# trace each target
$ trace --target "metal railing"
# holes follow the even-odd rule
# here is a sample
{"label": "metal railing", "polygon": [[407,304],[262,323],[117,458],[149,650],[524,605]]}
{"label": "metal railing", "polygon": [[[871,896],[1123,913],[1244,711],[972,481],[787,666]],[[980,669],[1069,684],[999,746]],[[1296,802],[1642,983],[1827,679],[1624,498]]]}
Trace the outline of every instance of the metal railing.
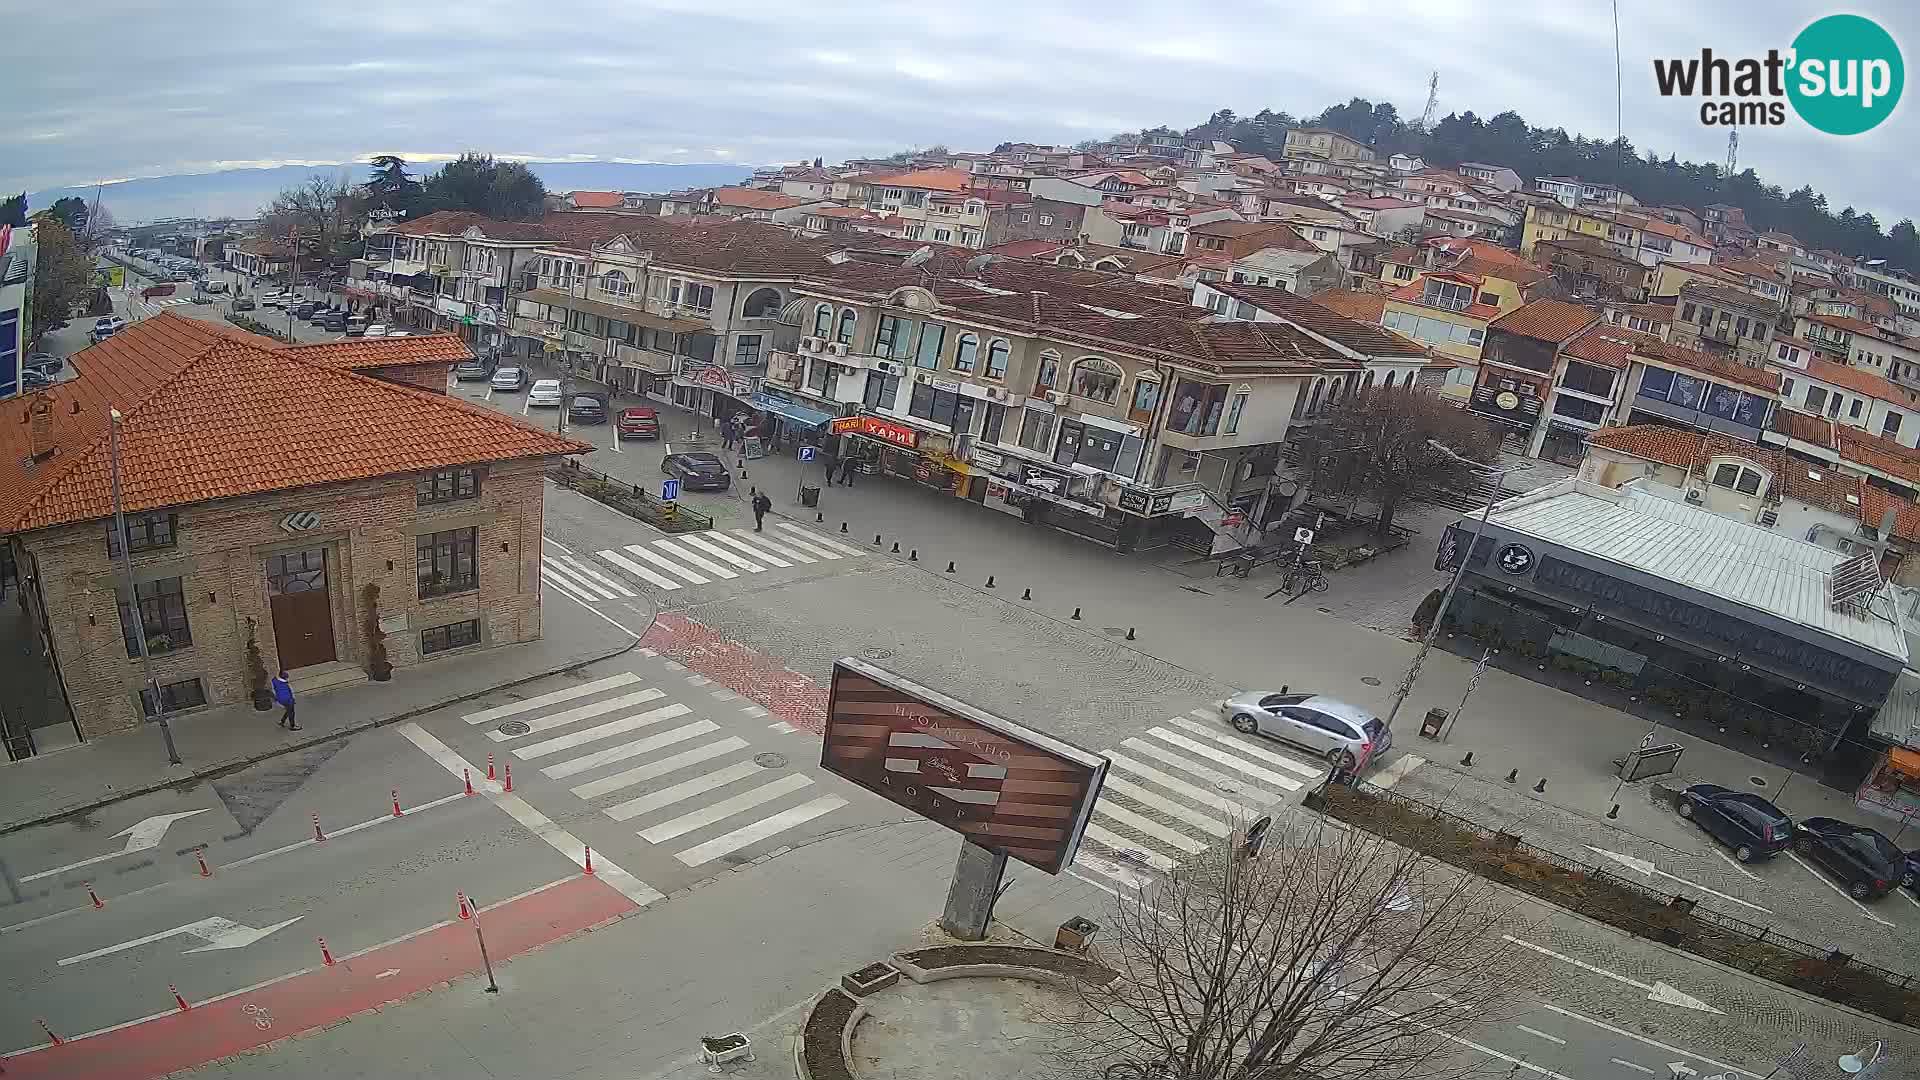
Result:
{"label": "metal railing", "polygon": [[[1778,930],[1698,906],[1693,897],[1666,892],[1614,875],[1599,867],[1527,842],[1515,834],[1493,830],[1427,802],[1361,782],[1352,787],[1358,796],[1402,811],[1398,829],[1373,829],[1377,819],[1364,813],[1353,823],[1436,858],[1614,927],[1777,982],[1898,1021],[1920,1018],[1920,977],[1871,964],[1838,950],[1810,943]],[[1311,793],[1308,805],[1345,820],[1337,803],[1357,796],[1325,788]],[[1515,857],[1563,870],[1567,877],[1558,883],[1515,867]],[[1425,831],[1404,818],[1416,816],[1433,827]],[[1491,857],[1497,852],[1508,853],[1504,860]]]}
{"label": "metal railing", "polygon": [[675,501],[669,502],[637,485],[610,477],[580,465],[569,457],[548,468],[547,475],[552,481],[669,533],[680,533],[709,530],[713,520]]}

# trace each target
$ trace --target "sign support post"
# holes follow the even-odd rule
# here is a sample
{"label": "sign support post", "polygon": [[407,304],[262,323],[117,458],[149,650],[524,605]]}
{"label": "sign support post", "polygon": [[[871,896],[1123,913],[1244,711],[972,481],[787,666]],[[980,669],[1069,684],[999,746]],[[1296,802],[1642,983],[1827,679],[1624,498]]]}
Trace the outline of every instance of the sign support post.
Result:
{"label": "sign support post", "polygon": [[942,929],[955,938],[966,941],[978,941],[986,938],[994,905],[999,895],[1008,857],[965,839],[959,853],[941,921]]}

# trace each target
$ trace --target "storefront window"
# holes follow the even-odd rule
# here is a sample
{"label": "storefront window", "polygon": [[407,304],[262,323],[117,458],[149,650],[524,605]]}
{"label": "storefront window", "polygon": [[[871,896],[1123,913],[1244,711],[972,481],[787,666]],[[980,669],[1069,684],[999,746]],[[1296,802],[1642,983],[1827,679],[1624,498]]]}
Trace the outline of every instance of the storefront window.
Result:
{"label": "storefront window", "polygon": [[1033,410],[1024,410],[1018,443],[1022,448],[1039,453],[1049,453],[1055,418],[1054,414]]}
{"label": "storefront window", "polygon": [[863,401],[869,409],[894,409],[898,388],[901,381],[900,377],[875,371],[868,374]]}
{"label": "storefront window", "polygon": [[939,368],[939,358],[944,345],[945,325],[928,322],[921,325],[918,348],[914,357],[915,366],[924,369],[933,370]]}
{"label": "storefront window", "polygon": [[879,356],[899,358],[904,354],[912,339],[913,322],[889,315],[882,315],[878,321],[874,353]]}
{"label": "storefront window", "polygon": [[1225,431],[1230,434],[1237,433],[1239,423],[1249,396],[1243,392],[1232,395],[1225,421]]}
{"label": "storefront window", "polygon": [[824,396],[827,391],[830,370],[833,365],[826,361],[816,357],[810,362],[807,383],[808,387],[818,394]]}
{"label": "storefront window", "polygon": [[1074,395],[1105,403],[1112,403],[1118,395],[1123,375],[1118,365],[1098,357],[1085,357],[1075,363],[1072,376],[1071,391]]}
{"label": "storefront window", "polygon": [[1132,395],[1131,412],[1139,416],[1150,416],[1157,405],[1160,389],[1159,381],[1142,378],[1135,381]]}

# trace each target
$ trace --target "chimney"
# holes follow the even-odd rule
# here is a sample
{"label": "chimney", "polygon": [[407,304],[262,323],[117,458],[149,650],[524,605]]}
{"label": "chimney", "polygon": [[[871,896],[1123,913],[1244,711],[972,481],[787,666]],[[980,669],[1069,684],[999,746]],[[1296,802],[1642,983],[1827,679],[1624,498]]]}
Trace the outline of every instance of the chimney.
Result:
{"label": "chimney", "polygon": [[34,461],[42,461],[53,453],[55,447],[53,434],[52,403],[46,395],[40,395],[32,400],[28,407],[27,419],[30,429],[30,453]]}

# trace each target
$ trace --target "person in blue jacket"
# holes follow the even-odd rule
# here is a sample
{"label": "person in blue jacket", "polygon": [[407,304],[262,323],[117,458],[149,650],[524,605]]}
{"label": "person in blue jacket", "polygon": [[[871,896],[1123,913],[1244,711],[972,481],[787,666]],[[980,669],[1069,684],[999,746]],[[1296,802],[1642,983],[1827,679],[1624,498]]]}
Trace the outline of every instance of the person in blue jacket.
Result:
{"label": "person in blue jacket", "polygon": [[271,681],[272,692],[275,700],[282,706],[284,711],[278,724],[291,730],[301,730],[295,719],[295,697],[289,682],[287,672],[282,668]]}

